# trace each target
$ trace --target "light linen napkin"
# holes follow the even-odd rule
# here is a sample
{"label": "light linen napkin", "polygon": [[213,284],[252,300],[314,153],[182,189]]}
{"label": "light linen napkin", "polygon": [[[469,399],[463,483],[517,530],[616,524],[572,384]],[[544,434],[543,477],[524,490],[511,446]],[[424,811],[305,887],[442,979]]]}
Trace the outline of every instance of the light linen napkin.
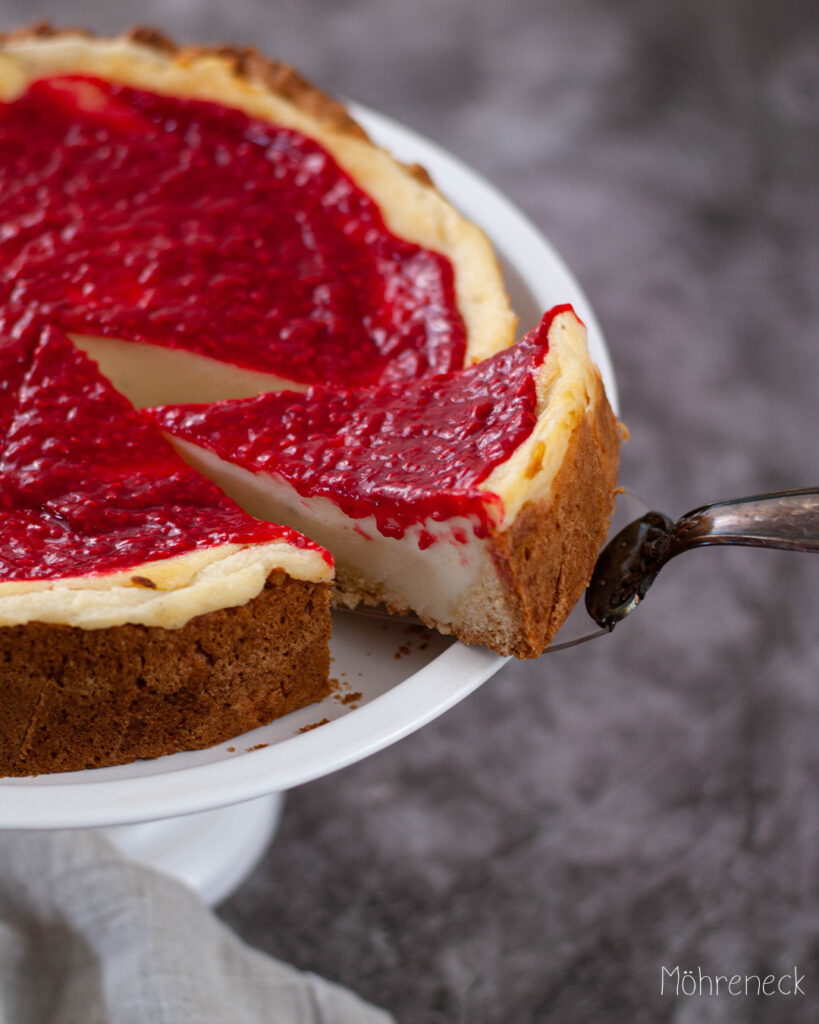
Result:
{"label": "light linen napkin", "polygon": [[338,1024],[392,1024],[392,1018],[341,987],[309,973],[300,972],[244,944],[182,883],[125,859],[101,834],[93,831],[0,832],[0,1024]]}

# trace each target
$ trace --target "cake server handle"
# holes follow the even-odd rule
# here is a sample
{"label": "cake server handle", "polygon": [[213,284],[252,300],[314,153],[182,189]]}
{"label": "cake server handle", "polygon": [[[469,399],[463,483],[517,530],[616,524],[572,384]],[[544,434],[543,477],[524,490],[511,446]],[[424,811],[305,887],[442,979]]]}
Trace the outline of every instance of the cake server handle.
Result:
{"label": "cake server handle", "polygon": [[616,535],[599,556],[585,598],[587,612],[598,625],[609,630],[631,612],[644,597],[662,567],[675,556],[694,547],[717,545],[744,545],[807,552],[819,552],[819,487],[776,492],[709,504],[687,513],[675,522],[664,514],[652,511],[633,521]]}

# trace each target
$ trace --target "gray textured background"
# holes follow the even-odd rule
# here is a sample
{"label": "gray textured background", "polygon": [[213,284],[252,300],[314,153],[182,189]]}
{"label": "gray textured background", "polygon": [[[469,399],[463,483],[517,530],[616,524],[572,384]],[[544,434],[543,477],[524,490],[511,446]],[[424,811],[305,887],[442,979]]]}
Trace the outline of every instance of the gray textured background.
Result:
{"label": "gray textured background", "polygon": [[[734,550],[697,552],[668,569],[641,610],[612,636],[583,648],[510,667],[445,717],[384,753],[290,794],[282,830],[260,869],[221,912],[242,936],[271,953],[349,985],[408,1024],[526,1024],[530,1022],[809,1022],[819,1017],[819,595],[819,560],[785,554]],[[815,2],[736,0],[593,2],[409,0],[400,3],[170,0],[31,3],[2,0],[7,26],[43,16],[111,31],[136,20],[153,22],[184,40],[250,42],[293,63],[326,88],[377,107],[433,137],[479,169],[517,201],[568,258],[598,311],[618,372],[624,417],[633,436],[623,455],[622,479],[650,503],[675,515],[709,499],[819,483],[817,444],[818,315],[819,19]],[[806,975],[807,998],[677,999],[659,995],[661,965],[716,974],[786,972],[795,962]]]}

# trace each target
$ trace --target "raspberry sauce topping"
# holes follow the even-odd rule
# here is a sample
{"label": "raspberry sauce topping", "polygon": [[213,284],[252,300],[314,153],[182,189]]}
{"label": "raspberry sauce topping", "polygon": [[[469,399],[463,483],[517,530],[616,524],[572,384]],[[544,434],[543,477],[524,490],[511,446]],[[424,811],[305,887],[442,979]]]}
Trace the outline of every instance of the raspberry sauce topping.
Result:
{"label": "raspberry sauce topping", "polygon": [[464,364],[465,329],[456,305],[451,264],[443,256],[397,238],[387,230],[378,209],[314,140],[218,104],[156,94],[84,76],[60,76],[35,81],[21,97],[0,107],[0,304],[9,325],[33,313],[65,330],[180,348],[300,382],[352,387],[446,372]]}
{"label": "raspberry sauce topping", "polygon": [[138,412],[98,373],[96,366],[52,326],[39,334],[29,329],[22,338],[0,347],[0,421],[3,439],[0,451],[0,581],[46,580],[124,570],[151,561],[226,543],[254,543],[280,539],[320,551],[317,545],[289,529],[253,519],[181,460],[148,419]]}
{"label": "raspberry sauce topping", "polygon": [[[563,306],[552,309],[520,343],[470,368],[405,384],[391,383],[368,391],[330,390],[315,386],[306,393],[282,392],[208,405],[167,406],[150,411],[161,428],[172,436],[192,443],[248,470],[280,476],[305,497],[326,496],[354,520],[374,515],[380,533],[401,538],[409,525],[458,516],[471,518],[476,535],[483,536],[502,511],[499,498],[477,486],[529,436],[537,420],[536,372],[548,350],[548,330],[555,316],[572,308]],[[419,543],[422,547],[433,541],[422,532]]]}

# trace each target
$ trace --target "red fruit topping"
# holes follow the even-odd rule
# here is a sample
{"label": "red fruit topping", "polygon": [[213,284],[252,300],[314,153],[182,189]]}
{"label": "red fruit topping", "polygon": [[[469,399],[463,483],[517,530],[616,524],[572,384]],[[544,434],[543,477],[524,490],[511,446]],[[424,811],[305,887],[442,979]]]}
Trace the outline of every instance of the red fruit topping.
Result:
{"label": "red fruit topping", "polygon": [[39,335],[31,329],[21,338],[0,348],[0,426],[4,427],[0,459],[0,581],[50,579],[122,570],[148,562],[225,543],[250,543],[281,539],[321,551],[315,544],[291,530],[253,519],[179,458],[152,423],[115,391],[86,356],[75,349],[58,330],[48,327]]}
{"label": "red fruit topping", "polygon": [[[303,496],[327,496],[354,520],[373,515],[381,534],[400,538],[410,524],[461,516],[471,518],[475,532],[482,536],[501,511],[498,498],[477,486],[529,436],[537,420],[536,371],[548,351],[548,330],[555,315],[572,308],[560,305],[545,315],[540,325],[516,345],[468,369],[401,384],[393,383],[365,391],[333,391],[315,386],[306,393],[282,392],[205,406],[197,405],[166,406],[150,412],[167,433],[202,447],[249,470],[281,476]],[[422,531],[418,540],[422,549],[434,541],[429,531]]]}
{"label": "red fruit topping", "polygon": [[80,75],[36,80],[21,97],[0,107],[0,303],[9,326],[32,311],[65,330],[180,348],[300,382],[355,386],[445,372],[463,364],[466,332],[455,302],[452,266],[446,258],[395,237],[385,226],[377,206],[314,140],[218,104],[156,94]]}

